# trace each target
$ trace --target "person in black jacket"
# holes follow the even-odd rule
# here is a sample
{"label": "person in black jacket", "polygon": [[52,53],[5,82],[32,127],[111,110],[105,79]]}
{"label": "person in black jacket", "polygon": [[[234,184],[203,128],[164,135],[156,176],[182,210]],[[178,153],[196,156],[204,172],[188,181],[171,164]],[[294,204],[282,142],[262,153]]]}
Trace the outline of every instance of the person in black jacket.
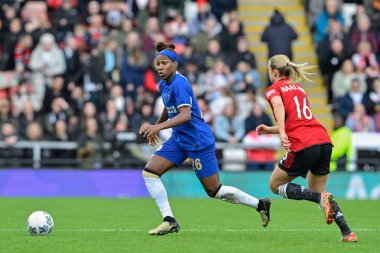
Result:
{"label": "person in black jacket", "polygon": [[267,43],[269,48],[268,53],[268,58],[269,58],[277,54],[282,54],[287,56],[292,61],[292,50],[291,45],[292,41],[297,39],[299,37],[295,31],[290,25],[286,23],[284,17],[279,10],[275,9],[270,21],[270,23],[265,29],[261,37],[262,41]]}

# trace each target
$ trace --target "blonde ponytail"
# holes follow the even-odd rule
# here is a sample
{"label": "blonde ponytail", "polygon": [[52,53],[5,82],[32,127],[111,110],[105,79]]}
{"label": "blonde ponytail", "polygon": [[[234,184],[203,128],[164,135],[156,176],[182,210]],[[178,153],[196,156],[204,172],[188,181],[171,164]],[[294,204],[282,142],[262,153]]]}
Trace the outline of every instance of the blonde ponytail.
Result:
{"label": "blonde ponytail", "polygon": [[309,77],[315,74],[315,73],[310,72],[307,70],[314,68],[315,68],[315,66],[311,66],[307,63],[297,64],[293,62],[292,63],[286,55],[275,55],[269,59],[269,66],[273,69],[277,69],[279,72],[280,76],[283,76],[289,78],[289,84],[300,83],[305,81],[309,82],[313,82],[312,81]]}

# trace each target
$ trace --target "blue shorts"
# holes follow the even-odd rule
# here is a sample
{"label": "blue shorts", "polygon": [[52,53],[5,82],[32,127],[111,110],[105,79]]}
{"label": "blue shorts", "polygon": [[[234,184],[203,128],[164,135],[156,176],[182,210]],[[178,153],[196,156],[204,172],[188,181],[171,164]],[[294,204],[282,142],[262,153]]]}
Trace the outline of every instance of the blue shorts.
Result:
{"label": "blue shorts", "polygon": [[164,143],[162,145],[154,154],[165,158],[172,162],[176,166],[181,165],[187,158],[191,158],[192,166],[198,178],[203,178],[214,175],[219,172],[219,169],[215,153],[215,145],[214,143],[204,149],[196,151],[191,151],[185,150],[180,148],[174,138],[170,138]]}

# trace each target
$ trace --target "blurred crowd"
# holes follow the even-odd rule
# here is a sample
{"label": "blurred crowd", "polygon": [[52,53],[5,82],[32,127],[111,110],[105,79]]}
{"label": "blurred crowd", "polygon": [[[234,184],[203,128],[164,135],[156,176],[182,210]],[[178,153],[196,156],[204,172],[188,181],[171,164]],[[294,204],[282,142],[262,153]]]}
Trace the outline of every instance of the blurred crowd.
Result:
{"label": "blurred crowd", "polygon": [[[335,147],[333,151],[331,169],[348,169],[352,166],[347,161],[353,160],[353,152],[352,133],[380,133],[380,127],[380,17],[380,0],[326,0],[322,1],[316,0],[306,0],[305,4],[309,25],[313,34],[321,72],[323,75],[327,93],[328,101],[332,109],[334,124],[334,130],[331,135]],[[363,150],[361,157],[362,161],[358,164],[359,168],[365,169],[373,166],[379,168],[379,163],[372,163],[378,160],[378,152],[371,150]]]}
{"label": "blurred crowd", "polygon": [[[261,95],[263,82],[256,68],[255,55],[249,51],[249,42],[244,32],[244,25],[239,19],[236,0],[199,0],[195,1],[157,0],[112,0],[94,1],[80,0],[14,1],[2,0],[0,12],[0,69],[0,139],[10,147],[19,140],[36,141],[42,140],[75,141],[79,146],[78,151],[64,150],[53,150],[43,156],[58,158],[94,158],[100,155],[103,143],[107,142],[113,144],[108,156],[118,157],[123,140],[118,139],[119,133],[131,132],[136,133],[143,123],[154,124],[163,107],[157,86],[159,78],[154,68],[155,43],[159,41],[172,41],[176,46],[176,51],[179,56],[179,71],[186,76],[192,85],[207,123],[213,128],[217,140],[230,143],[238,143],[260,123],[271,124],[271,119],[265,112],[265,104]],[[31,157],[31,152],[21,152],[10,148],[1,150],[0,158]],[[144,141],[137,135],[133,142]]]}
{"label": "blurred crowd", "polygon": [[334,113],[343,118],[344,123],[352,132],[380,132],[380,69],[379,65],[380,59],[380,0],[360,0],[352,1],[330,0],[321,1],[315,0],[308,0],[307,5],[309,25],[314,33],[314,41],[316,45],[320,68],[325,80],[328,96],[328,102],[332,107]]}
{"label": "blurred crowd", "polygon": [[[239,17],[237,0],[92,0],[52,0],[42,1],[20,0],[0,0],[0,141],[8,146],[0,150],[0,158],[32,158],[32,152],[8,148],[21,140],[32,141],[48,140],[78,142],[78,150],[51,150],[42,154],[47,158],[114,159],[122,156],[123,146],[127,140],[134,143],[144,141],[137,133],[142,124],[154,124],[163,107],[157,86],[159,78],[154,68],[155,43],[159,41],[172,41],[176,46],[176,51],[179,56],[179,71],[188,78],[193,87],[206,122],[212,127],[217,141],[229,143],[242,143],[253,146],[269,144],[270,150],[248,150],[248,160],[272,161],[269,167],[273,165],[275,147],[279,143],[270,137],[257,136],[254,130],[260,124],[272,125],[271,117],[266,113],[266,103],[262,97],[268,79],[258,73],[254,52],[250,52],[250,44],[244,30],[244,26]],[[380,71],[379,67],[380,15],[380,0],[351,1],[351,8],[346,8],[349,1],[335,0],[304,0],[305,8],[328,93],[328,100],[335,113],[342,117],[344,125],[352,131],[380,131]],[[269,24],[263,31],[261,40],[268,43],[268,57],[282,52],[292,58],[291,44],[298,36],[279,11],[275,10]],[[121,133],[135,133],[126,138],[119,138]],[[111,147],[104,151],[104,143],[110,143]],[[169,134],[163,132],[161,138],[166,139]],[[279,33],[284,34],[279,41]]]}

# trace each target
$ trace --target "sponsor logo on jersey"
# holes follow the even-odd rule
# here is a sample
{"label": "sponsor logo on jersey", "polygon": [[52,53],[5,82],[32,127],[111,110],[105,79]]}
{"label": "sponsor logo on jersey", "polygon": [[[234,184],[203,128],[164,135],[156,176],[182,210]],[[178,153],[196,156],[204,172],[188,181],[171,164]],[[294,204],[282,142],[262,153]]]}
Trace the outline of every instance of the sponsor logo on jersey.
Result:
{"label": "sponsor logo on jersey", "polygon": [[266,94],[267,99],[269,99],[269,98],[272,94],[276,92],[276,90],[272,89],[273,90],[269,90]]}
{"label": "sponsor logo on jersey", "polygon": [[178,113],[176,108],[174,107],[176,106],[168,106],[170,107],[166,107],[168,113],[173,114],[174,114]]}

